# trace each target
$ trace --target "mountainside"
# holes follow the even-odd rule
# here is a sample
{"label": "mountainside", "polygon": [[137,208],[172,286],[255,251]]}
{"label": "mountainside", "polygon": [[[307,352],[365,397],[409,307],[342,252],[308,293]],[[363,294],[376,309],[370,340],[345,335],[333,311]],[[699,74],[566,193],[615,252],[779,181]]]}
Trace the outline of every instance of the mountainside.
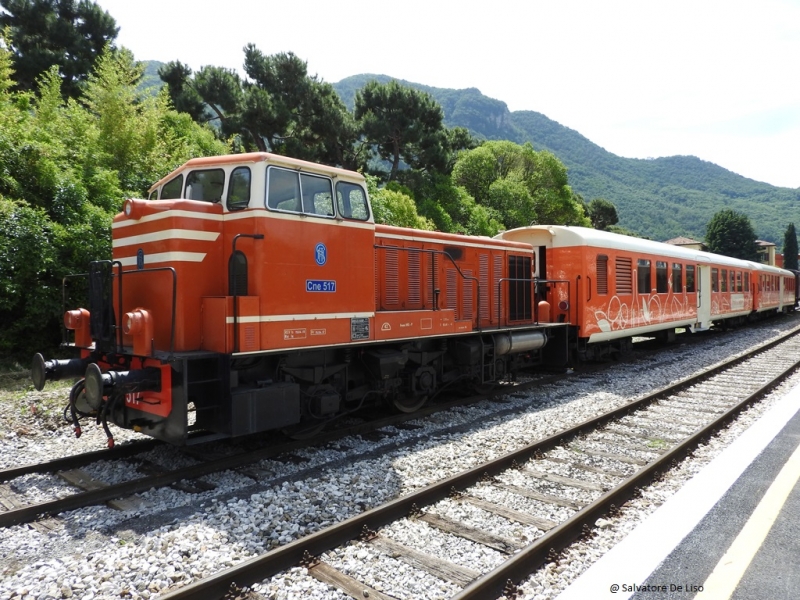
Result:
{"label": "mountainside", "polygon": [[[692,156],[676,156],[654,159],[632,159],[619,157],[605,150],[578,133],[534,111],[509,111],[504,102],[486,97],[474,88],[459,90],[438,88],[397,80],[404,84],[429,93],[442,105],[447,126],[465,126],[477,137],[484,139],[506,139],[519,143],[529,142],[538,150],[546,149],[554,153],[568,167],[570,186],[588,202],[595,198],[605,198],[616,205],[622,226],[652,239],[664,240],[679,236],[704,239],[706,225],[716,211],[732,208],[749,216],[759,238],[782,245],[785,230],[790,221],[800,226],[800,189],[781,188],[743,177],[714,164]],[[393,79],[387,76],[363,74],[347,78],[333,85],[346,104],[352,108],[356,91],[372,78],[384,83]]]}

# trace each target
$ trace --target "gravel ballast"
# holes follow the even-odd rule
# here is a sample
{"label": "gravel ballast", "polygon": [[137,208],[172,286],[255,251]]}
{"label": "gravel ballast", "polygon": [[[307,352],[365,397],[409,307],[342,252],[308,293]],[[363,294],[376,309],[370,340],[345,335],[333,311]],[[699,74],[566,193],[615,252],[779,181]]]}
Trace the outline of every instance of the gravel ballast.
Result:
{"label": "gravel ballast", "polygon": [[[420,430],[387,430],[391,437],[375,443],[357,437],[295,453],[307,459],[297,464],[268,459],[256,466],[270,476],[257,483],[240,473],[226,472],[203,478],[217,488],[195,495],[168,488],[141,493],[142,506],[134,511],[116,511],[100,505],[63,514],[54,530],[42,534],[25,524],[7,529],[0,538],[0,600],[19,598],[153,598],[386,501],[510,451],[627,402],[633,398],[733,356],[798,324],[797,318],[780,318],[759,327],[707,338],[701,345],[673,348],[634,364],[621,364],[599,374],[575,374],[567,383],[506,397],[504,403],[483,402],[415,422]],[[618,517],[600,522],[595,538],[576,545],[565,558],[540,570],[523,584],[524,598],[550,599],[632,529],[768,408],[772,400],[768,398],[699,450],[661,482],[647,488],[642,497],[625,504]],[[0,404],[0,466],[11,466],[97,449],[106,443],[101,429],[88,426],[81,440],[75,440],[69,425],[56,425],[24,407],[41,405],[35,392],[27,392],[12,402]],[[396,560],[388,568],[363,574],[365,583],[399,597],[434,598],[453,593],[452,586]],[[509,523],[471,505],[448,499],[426,509],[518,541],[529,541],[542,534],[535,527]],[[253,588],[269,598],[339,598],[345,596],[308,576],[300,567]],[[389,536],[410,546],[433,553],[440,547],[427,524],[405,520],[386,529]],[[500,554],[461,540],[447,560],[481,571],[495,567]],[[47,499],[67,492],[70,486],[53,477],[43,475],[15,481],[13,489],[30,497]],[[357,578],[360,561],[350,557],[378,551],[368,544],[355,543],[325,559]],[[92,466],[91,477],[111,483],[127,476],[111,461]],[[518,508],[544,518],[560,518],[571,509],[549,507],[550,515],[539,504],[516,499]],[[170,466],[189,459],[170,448],[159,448],[149,460]],[[138,435],[115,429],[119,443]],[[587,493],[570,490],[583,502]],[[568,475],[565,465],[554,465]],[[513,474],[503,481],[513,484]]]}

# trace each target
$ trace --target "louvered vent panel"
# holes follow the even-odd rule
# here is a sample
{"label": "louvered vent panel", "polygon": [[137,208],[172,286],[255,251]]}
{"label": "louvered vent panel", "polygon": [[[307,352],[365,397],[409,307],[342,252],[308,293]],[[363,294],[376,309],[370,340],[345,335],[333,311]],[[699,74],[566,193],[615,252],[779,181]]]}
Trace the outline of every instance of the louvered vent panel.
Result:
{"label": "louvered vent panel", "polygon": [[453,269],[447,269],[447,296],[446,303],[448,309],[453,309],[455,311],[455,319],[461,319],[458,311],[458,279],[457,281],[458,273]]}
{"label": "louvered vent panel", "polygon": [[489,319],[489,263],[489,257],[486,253],[479,256],[479,270],[480,292],[480,319],[485,321]]}
{"label": "louvered vent panel", "polygon": [[386,307],[396,307],[399,303],[399,285],[398,262],[398,251],[390,248],[386,253],[385,297]]}
{"label": "louvered vent panel", "polygon": [[493,302],[490,308],[492,312],[493,318],[499,322],[501,311],[501,300],[504,295],[504,293],[507,294],[507,287],[504,291],[499,283],[503,276],[503,266],[504,262],[502,254],[498,254],[493,256],[492,288],[491,297],[493,298]]}
{"label": "louvered vent panel", "polygon": [[616,294],[632,294],[632,261],[630,258],[620,257],[615,258],[616,284]]}
{"label": "louvered vent panel", "polygon": [[420,261],[420,252],[412,249],[408,254],[408,291],[410,308],[419,308],[421,301],[421,284]]}
{"label": "louvered vent panel", "polygon": [[597,294],[602,295],[608,295],[608,256],[604,255],[598,255],[596,262]]}
{"label": "louvered vent panel", "polygon": [[375,279],[375,306],[379,311],[382,307],[381,300],[381,289],[380,284],[382,277],[380,276],[382,271],[381,270],[379,262],[383,251],[378,248],[374,253],[375,261],[374,269]]}
{"label": "louvered vent panel", "polygon": [[[425,256],[426,265],[428,265],[427,278],[427,302],[429,302],[431,307],[433,307],[434,301],[435,278],[439,278],[438,269],[438,256],[435,254],[429,254]],[[441,286],[441,281],[436,282],[439,287]]]}
{"label": "louvered vent panel", "polygon": [[472,320],[474,316],[474,306],[473,294],[474,280],[470,279],[472,276],[472,270],[464,270],[463,289],[463,294],[462,307],[463,311],[461,318],[465,320]]}

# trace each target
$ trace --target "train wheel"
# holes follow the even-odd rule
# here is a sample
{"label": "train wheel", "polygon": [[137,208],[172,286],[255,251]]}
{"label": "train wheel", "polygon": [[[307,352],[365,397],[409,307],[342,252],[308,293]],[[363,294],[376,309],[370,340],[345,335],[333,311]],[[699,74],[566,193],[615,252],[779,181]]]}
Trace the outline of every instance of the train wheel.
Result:
{"label": "train wheel", "polygon": [[410,396],[400,393],[398,393],[392,400],[393,405],[399,412],[406,413],[412,413],[420,409],[427,401],[428,397],[427,395],[419,396]]}

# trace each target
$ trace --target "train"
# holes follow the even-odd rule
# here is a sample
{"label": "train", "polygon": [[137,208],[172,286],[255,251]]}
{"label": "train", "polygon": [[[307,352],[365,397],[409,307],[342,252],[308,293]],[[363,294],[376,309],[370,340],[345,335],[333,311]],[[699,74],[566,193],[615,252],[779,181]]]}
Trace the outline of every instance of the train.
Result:
{"label": "train", "polygon": [[673,337],[678,328],[696,331],[795,309],[797,289],[796,275],[783,269],[586,228],[538,225],[505,231],[493,238],[408,229],[375,223],[364,177],[360,173],[262,152],[191,159],[151,187],[148,199],[128,199],[112,223],[112,259],[92,262],[87,272],[64,278],[64,344],[74,351],[73,359],[48,359],[36,353],[30,374],[39,391],[50,381],[75,378],[65,413],[80,437],[82,420],[95,420],[106,431],[109,448],[115,444],[110,424],[178,445],[278,430],[293,437],[310,437],[331,421],[380,403],[402,412],[413,413],[443,390],[464,387],[483,389],[532,368],[559,368],[628,352],[633,336]]}

